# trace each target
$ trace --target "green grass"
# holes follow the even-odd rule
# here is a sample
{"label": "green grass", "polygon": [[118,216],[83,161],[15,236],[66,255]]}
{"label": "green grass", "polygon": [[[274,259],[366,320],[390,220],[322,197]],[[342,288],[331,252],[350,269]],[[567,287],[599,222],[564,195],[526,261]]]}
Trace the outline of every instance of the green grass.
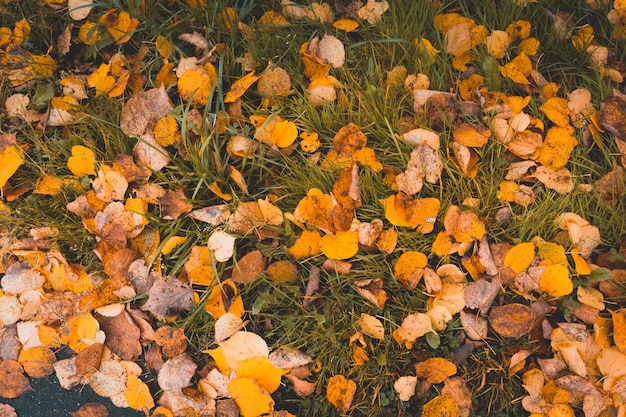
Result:
{"label": "green grass", "polygon": [[[191,106],[177,99],[173,114],[183,128],[180,149],[171,149],[172,161],[163,171],[154,173],[150,180],[166,189],[182,188],[194,209],[223,203],[208,187],[216,180],[233,195],[232,210],[239,203],[277,195],[276,205],[285,212],[292,212],[311,187],[330,193],[340,170],[318,165],[298,148],[289,156],[263,146],[254,158],[237,159],[227,154],[226,145],[229,134],[254,135],[252,126],[228,125],[226,134],[218,134],[213,122],[218,112],[228,109],[222,98],[231,84],[245,74],[237,59],[250,51],[260,73],[270,62],[288,71],[295,93],[264,108],[254,87],[244,95],[242,105],[245,116],[277,114],[287,120],[295,120],[300,131],[319,133],[322,158],[332,148],[334,133],[350,122],[360,126],[383,166],[404,172],[412,147],[398,140],[405,118],[414,115],[412,94],[402,86],[386,89],[387,72],[401,64],[411,73],[425,73],[430,79],[432,89],[455,92],[457,81],[465,75],[451,67],[451,58],[444,51],[444,38],[432,25],[436,13],[456,11],[491,30],[502,30],[520,18],[532,22],[531,34],[542,42],[535,68],[549,81],[560,83],[562,95],[581,87],[589,89],[596,109],[616,85],[599,76],[586,54],[554,34],[549,12],[570,12],[577,27],[590,22],[598,43],[607,46],[622,62],[626,54],[624,43],[613,40],[606,14],[610,8],[594,11],[581,0],[569,2],[543,1],[519,8],[511,0],[462,2],[446,1],[438,8],[425,1],[394,1],[380,23],[363,25],[356,33],[346,33],[318,22],[300,21],[249,36],[226,26],[220,16],[227,5],[239,12],[238,21],[253,26],[268,7],[279,8],[279,2],[209,1],[207,7],[194,11],[185,1],[104,1],[91,12],[96,16],[113,6],[140,18],[140,26],[130,42],[120,46],[105,40],[88,47],[73,45],[70,55],[58,61],[62,70],[79,72],[74,62],[94,68],[118,51],[131,55],[143,45],[149,46],[142,72],[151,88],[162,63],[153,46],[156,35],[164,35],[176,48],[174,63],[184,56],[196,56],[194,47],[178,40],[178,35],[197,30],[213,44],[224,46],[215,64],[219,76],[206,107],[199,109],[204,123],[194,131],[185,131]],[[410,312],[425,311],[428,296],[421,286],[410,292],[393,278],[393,265],[403,250],[429,252],[449,206],[460,205],[469,196],[480,200],[474,211],[486,224],[489,242],[522,243],[538,235],[549,242],[558,239],[555,220],[562,212],[575,212],[599,228],[602,238],[598,253],[618,249],[626,226],[624,197],[611,208],[601,203],[595,194],[576,188],[569,194],[559,194],[538,183],[531,184],[538,200],[526,208],[512,204],[510,222],[502,226],[495,221],[496,211],[510,204],[499,201],[496,194],[510,162],[503,146],[493,140],[477,151],[480,158],[477,177],[467,179],[446,156],[451,136],[449,122],[442,129],[440,153],[446,164],[438,183],[425,185],[418,197],[440,199],[441,205],[434,233],[424,234],[398,227],[398,248],[390,255],[360,251],[353,259],[350,273],[343,275],[321,271],[321,299],[305,310],[302,304],[310,270],[325,261],[321,254],[298,262],[298,279],[278,285],[265,275],[252,283],[239,286],[246,311],[247,329],[262,336],[271,348],[287,346],[303,350],[321,365],[312,377],[318,388],[310,397],[299,398],[287,382],[273,395],[277,408],[308,416],[338,415],[324,396],[328,378],[341,373],[356,382],[358,388],[349,414],[355,416],[418,415],[424,403],[436,396],[440,387],[432,388],[422,397],[400,402],[392,386],[397,377],[412,374],[414,363],[427,357],[453,358],[463,344],[460,321],[455,317],[439,335],[440,345],[434,348],[422,337],[410,351],[398,345],[390,335]],[[1,130],[17,134],[18,142],[28,147],[26,162],[11,178],[11,185],[32,188],[43,173],[72,179],[66,164],[72,145],[82,144],[96,151],[96,160],[110,164],[118,154],[131,154],[135,140],[125,137],[118,125],[123,102],[133,94],[127,91],[121,98],[94,97],[82,102],[80,110],[89,115],[88,122],[47,130],[0,113]],[[28,193],[7,203],[14,213],[2,222],[14,240],[26,236],[31,227],[52,226],[61,230],[55,239],[69,261],[82,264],[89,272],[103,269],[93,251],[97,241],[64,206],[91,188],[92,178],[82,177],[79,189],[65,188],[55,197]],[[520,374],[510,376],[502,360],[521,348],[534,349],[525,341],[502,338],[493,334],[459,364],[459,373],[473,394],[473,415],[525,415],[520,398],[525,395]],[[346,64],[330,72],[341,82],[338,101],[315,109],[306,95],[307,80],[298,53],[301,44],[325,32],[338,37],[346,46]],[[24,49],[41,55],[54,45],[59,32],[70,22],[69,17],[28,1],[0,5],[2,26],[12,27],[16,21],[26,17],[34,28]],[[164,243],[170,236],[189,236],[188,240],[160,261],[163,275],[180,275],[193,245],[204,245],[216,228],[183,216],[176,220],[163,220],[158,205],[151,205],[147,216]],[[593,183],[612,169],[619,153],[610,135],[605,134],[603,146],[584,146],[578,130],[579,144],[567,164],[576,185]],[[202,308],[208,292],[198,288],[201,302],[175,323],[184,326],[192,354],[201,366],[212,359],[201,351],[216,347],[212,337],[214,321]],[[381,200],[394,193],[384,182],[384,174],[361,166],[359,176],[363,206],[356,210],[360,222],[386,218]],[[272,260],[290,260],[287,250],[299,235],[299,226],[286,220],[276,238],[259,242],[254,235],[238,236],[235,259],[257,248]],[[381,319],[387,335],[383,341],[366,337],[369,360],[361,367],[354,366],[349,338],[357,330],[356,321],[363,312]],[[485,84],[509,95],[529,94],[482,64],[489,58],[485,47],[478,46],[472,68],[487,79]],[[353,288],[354,281],[382,277],[390,300],[382,310],[365,301]],[[32,98],[42,97],[37,109],[43,111],[52,95],[59,95],[60,72],[53,79],[35,80],[23,91]],[[419,58],[413,39],[427,37],[440,52],[432,62]],[[248,196],[229,179],[228,165],[240,170],[248,186]],[[527,112],[548,121],[539,110],[543,99],[534,91]],[[461,257],[455,254],[442,260],[431,254],[428,264],[435,269],[441,262],[461,265]],[[233,273],[233,261],[214,265],[221,280]],[[508,289],[499,296],[502,303],[528,302]],[[15,92],[5,79],[1,81],[0,102]],[[465,115],[465,120],[482,122],[474,116]]]}

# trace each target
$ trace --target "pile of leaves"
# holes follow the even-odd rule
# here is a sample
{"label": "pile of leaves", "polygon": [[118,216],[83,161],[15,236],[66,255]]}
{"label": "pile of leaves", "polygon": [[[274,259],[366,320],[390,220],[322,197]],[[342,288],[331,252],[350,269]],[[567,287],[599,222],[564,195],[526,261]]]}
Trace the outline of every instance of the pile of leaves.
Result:
{"label": "pile of leaves", "polygon": [[[2,78],[0,150],[0,396],[12,399],[31,389],[29,378],[55,377],[65,389],[87,384],[100,396],[151,416],[288,416],[305,409],[305,414],[463,416],[522,411],[534,416],[606,416],[626,413],[625,207],[626,125],[625,63],[626,6],[618,1],[580,1],[565,13],[557,2],[504,1],[498,20],[488,21],[456,2],[419,2],[404,6],[385,1],[282,2],[172,1],[95,3],[90,0],[42,0],[31,9],[20,2],[1,2],[0,71]],[[580,62],[573,72],[559,64],[559,47]],[[419,9],[424,21],[404,31],[407,16]],[[102,416],[106,411],[91,403],[80,411]],[[66,359],[57,360],[58,351],[71,352]]]}

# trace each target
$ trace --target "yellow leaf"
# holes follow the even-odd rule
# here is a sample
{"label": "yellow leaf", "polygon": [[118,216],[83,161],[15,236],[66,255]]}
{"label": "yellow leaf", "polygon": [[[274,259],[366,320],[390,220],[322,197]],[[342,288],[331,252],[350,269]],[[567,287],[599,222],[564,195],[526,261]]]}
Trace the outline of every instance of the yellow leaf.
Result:
{"label": "yellow leaf", "polygon": [[93,44],[102,38],[102,32],[95,22],[86,21],[80,28],[79,32],[78,37],[84,44],[89,45]]}
{"label": "yellow leaf", "polygon": [[321,252],[330,259],[341,260],[350,258],[358,253],[358,233],[351,231],[338,231],[335,235],[327,234],[322,237],[319,243]]}
{"label": "yellow leaf", "polygon": [[520,84],[530,84],[527,78],[531,73],[532,69],[532,64],[529,58],[525,53],[522,52],[512,60],[503,66],[499,66],[499,70],[502,76],[510,79],[514,82]]}
{"label": "yellow leaf", "polygon": [[336,375],[329,378],[326,393],[326,399],[337,408],[340,414],[346,414],[352,403],[353,398],[356,391],[356,382],[346,378],[342,375]]}
{"label": "yellow leaf", "polygon": [[529,56],[534,56],[538,53],[540,45],[540,41],[533,37],[522,40],[518,45],[517,48],[518,53],[523,53]]}
{"label": "yellow leaf", "polygon": [[421,362],[420,362],[415,365],[416,375],[419,378],[423,378],[433,384],[441,383],[447,378],[457,373],[457,368],[455,364],[443,358],[431,358]]}
{"label": "yellow leaf", "polygon": [[178,124],[175,118],[171,116],[165,116],[158,120],[154,127],[153,132],[154,138],[158,144],[164,147],[169,146],[175,143],[177,139],[178,130],[179,130]]}
{"label": "yellow leaf", "polygon": [[148,411],[154,407],[154,400],[147,385],[136,376],[129,374],[126,383],[126,389],[124,392],[124,398],[128,404],[129,407],[135,410],[144,411]]}
{"label": "yellow leaf", "polygon": [[215,69],[212,64],[208,63],[203,66],[197,66],[186,70],[181,76],[177,85],[179,94],[184,101],[191,101],[191,105],[196,108],[202,107],[206,105],[217,76]]}
{"label": "yellow leaf", "polygon": [[563,127],[569,125],[569,118],[570,110],[568,106],[568,100],[564,98],[556,97],[551,97],[544,102],[540,109],[552,122],[558,126]]}
{"label": "yellow leaf", "polygon": [[422,412],[421,417],[455,417],[459,416],[459,407],[455,400],[451,397],[447,395],[440,395],[427,402],[424,406]]}
{"label": "yellow leaf", "polygon": [[570,254],[574,261],[576,271],[578,275],[588,275],[592,272],[588,264],[584,258],[580,254],[577,248],[573,248]]}
{"label": "yellow leaf", "polygon": [[216,347],[218,348],[203,351],[203,353],[207,353],[211,355],[217,367],[221,371],[225,374],[230,373],[231,369],[226,360],[223,349],[221,346]]}
{"label": "yellow leaf", "polygon": [[428,259],[423,253],[415,251],[405,251],[398,259],[394,267],[394,277],[410,289],[415,289],[424,274],[424,269],[428,263]]}
{"label": "yellow leaf", "polygon": [[536,244],[537,248],[537,253],[541,260],[540,264],[545,265],[558,264],[567,265],[567,259],[564,247],[558,244],[550,242],[539,242]]}
{"label": "yellow leaf", "polygon": [[339,30],[342,30],[346,32],[352,32],[356,30],[359,26],[359,22],[355,20],[346,18],[341,18],[343,19],[339,19],[333,23],[333,27]]}
{"label": "yellow leaf", "polygon": [[514,193],[519,190],[519,185],[512,181],[502,181],[499,186],[497,194],[497,199],[505,201],[512,202],[515,200]]}
{"label": "yellow leaf", "polygon": [[290,146],[295,140],[298,136],[298,132],[295,123],[288,121],[284,120],[277,123],[272,130],[271,134],[271,138],[273,143],[280,148],[284,148]]}
{"label": "yellow leaf", "polygon": [[444,231],[439,232],[434,241],[431,248],[431,252],[435,254],[440,257],[443,257],[449,254],[451,254],[454,246],[450,236]]}
{"label": "yellow leaf", "polygon": [[277,390],[280,385],[282,375],[286,374],[289,370],[282,369],[278,368],[271,364],[268,357],[260,356],[256,356],[239,361],[235,370],[238,378],[247,378],[256,382],[259,386],[270,394]]}
{"label": "yellow leaf", "polygon": [[237,377],[228,384],[228,391],[239,408],[239,413],[244,417],[257,417],[269,413],[274,408],[274,401],[268,392],[261,387],[253,379]]}
{"label": "yellow leaf", "polygon": [[416,38],[413,42],[417,47],[417,53],[422,57],[428,57],[427,63],[431,63],[435,61],[436,55],[441,51],[434,48],[429,40],[426,38],[421,37],[420,39]]}
{"label": "yellow leaf", "polygon": [[90,149],[81,145],[76,145],[71,148],[72,156],[68,160],[67,166],[73,174],[77,176],[96,175],[95,166],[95,153]]}
{"label": "yellow leaf", "polygon": [[295,220],[302,223],[306,223],[328,233],[334,231],[334,226],[329,216],[334,206],[332,195],[323,193],[320,189],[315,188],[311,188],[306,195],[298,204],[294,212],[294,216]]}
{"label": "yellow leaf", "polygon": [[567,163],[574,148],[578,144],[578,140],[576,139],[573,127],[568,125],[564,126],[554,126],[549,129],[542,145],[535,151],[531,157],[537,162],[550,169],[557,170],[564,167]]}
{"label": "yellow leaf", "polygon": [[292,246],[288,248],[288,252],[294,259],[299,260],[320,254],[321,253],[320,246],[321,234],[317,231],[312,231],[304,230]]}
{"label": "yellow leaf", "polygon": [[34,347],[20,350],[17,360],[23,367],[26,373],[33,378],[43,378],[52,375],[54,372],[53,364],[56,362],[56,358],[53,352],[50,348],[42,346],[36,346]]}
{"label": "yellow leaf", "polygon": [[300,146],[303,151],[310,153],[315,151],[321,146],[321,142],[320,142],[318,133],[312,132],[314,133],[302,132],[299,136],[301,139]]}
{"label": "yellow leaf", "polygon": [[170,254],[175,248],[182,244],[187,240],[187,236],[174,236],[165,241],[165,243],[161,249],[161,254],[166,255]]}
{"label": "yellow leaf", "polygon": [[119,44],[125,43],[131,38],[139,23],[138,19],[130,16],[128,12],[124,12],[117,13],[117,9],[110,9],[100,18],[99,22],[107,28],[107,30],[113,39]]}
{"label": "yellow leaf", "polygon": [[511,248],[504,257],[504,265],[512,269],[517,274],[527,269],[535,256],[535,245],[531,242],[524,242],[526,243],[521,243]]}
{"label": "yellow leaf", "polygon": [[583,304],[591,307],[600,311],[605,310],[604,297],[603,293],[596,289],[592,287],[584,286],[579,286],[577,289],[577,298],[579,302]]}
{"label": "yellow leaf", "polygon": [[12,145],[5,148],[0,154],[0,187],[4,187],[9,179],[17,170],[24,162],[23,155],[21,149],[16,145]]}
{"label": "yellow leaf", "polygon": [[155,42],[157,50],[160,56],[164,58],[169,59],[173,53],[174,49],[171,43],[164,36],[158,35]]}
{"label": "yellow leaf", "polygon": [[233,102],[242,96],[246,92],[249,87],[257,81],[259,77],[254,74],[254,70],[236,81],[230,88],[225,97],[224,102],[229,103]]}
{"label": "yellow leaf", "polygon": [[613,338],[615,345],[622,353],[626,354],[626,308],[618,311],[610,311],[612,317],[613,323]]}
{"label": "yellow leaf", "polygon": [[499,59],[504,58],[505,54],[510,42],[509,35],[505,31],[499,30],[494,30],[485,40],[488,52],[493,58]]}
{"label": "yellow leaf", "polygon": [[539,286],[541,291],[548,293],[551,297],[559,297],[570,294],[573,290],[573,284],[569,276],[569,272],[566,266],[559,264],[547,266],[540,278]]}

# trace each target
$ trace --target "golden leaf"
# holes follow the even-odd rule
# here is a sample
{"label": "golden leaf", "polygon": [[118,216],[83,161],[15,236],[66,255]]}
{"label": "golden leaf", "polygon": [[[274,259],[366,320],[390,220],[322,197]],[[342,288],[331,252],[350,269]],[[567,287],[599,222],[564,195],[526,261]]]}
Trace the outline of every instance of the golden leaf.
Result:
{"label": "golden leaf", "polygon": [[239,413],[244,417],[258,417],[268,413],[274,408],[274,402],[269,393],[257,384],[253,379],[239,377],[228,383],[228,391],[239,408]]}
{"label": "golden leaf", "polygon": [[321,253],[320,246],[321,234],[317,231],[312,231],[304,230],[293,245],[288,248],[288,252],[294,259],[299,260],[320,254]]}
{"label": "golden leaf", "polygon": [[547,293],[553,297],[559,297],[570,294],[573,290],[573,284],[569,276],[569,272],[566,266],[559,264],[547,266],[541,275],[539,284],[540,286],[540,290]]}
{"label": "golden leaf", "polygon": [[71,148],[72,156],[68,160],[67,166],[73,174],[77,176],[92,175],[96,175],[95,166],[95,153],[90,149],[81,145],[76,145]]}
{"label": "golden leaf", "polygon": [[405,251],[397,260],[394,267],[394,277],[410,289],[415,289],[424,274],[424,269],[428,263],[428,259],[423,253],[415,251]]}
{"label": "golden leaf", "polygon": [[362,333],[377,339],[382,340],[384,339],[384,334],[385,330],[381,321],[375,317],[365,313],[361,313],[360,317],[357,321],[357,325]]}
{"label": "golden leaf", "polygon": [[440,383],[457,372],[457,368],[455,364],[443,358],[430,358],[415,365],[416,376],[419,378],[423,378],[433,384]]}
{"label": "golden leaf", "polygon": [[407,349],[411,349],[418,338],[423,336],[428,333],[433,331],[431,318],[427,315],[422,313],[413,313],[405,317],[400,327],[393,332],[393,337],[396,342],[401,345],[404,344]]}
{"label": "golden leaf", "polygon": [[210,94],[217,77],[215,69],[212,64],[208,63],[203,66],[197,66],[186,70],[181,76],[177,85],[179,94],[184,101],[191,101],[192,106],[196,108],[202,107],[206,105]]}
{"label": "golden leaf", "polygon": [[531,242],[524,242],[526,243],[521,243],[511,248],[506,254],[503,262],[505,266],[509,267],[517,274],[527,269],[530,265],[535,256],[535,245]]}
{"label": "golden leaf", "polygon": [[224,103],[229,103],[233,102],[242,96],[259,78],[259,77],[255,75],[254,70],[239,79],[231,86],[224,99]]}
{"label": "golden leaf", "polygon": [[24,161],[23,155],[21,149],[16,145],[10,145],[2,150],[0,153],[0,187],[4,187],[9,179],[17,170],[23,163]]}
{"label": "golden leaf", "polygon": [[255,356],[239,361],[235,370],[238,378],[248,378],[255,381],[259,386],[270,394],[274,392],[280,385],[281,376],[290,371],[288,370],[278,368],[271,364],[269,358],[262,356]]}
{"label": "golden leaf", "polygon": [[626,309],[615,311],[610,311],[612,317],[613,323],[613,339],[616,346],[621,352],[626,354]]}
{"label": "golden leaf", "polygon": [[459,407],[455,400],[451,397],[447,395],[439,395],[425,404],[423,408],[421,417],[457,417],[459,414]]}
{"label": "golden leaf", "polygon": [[320,249],[324,255],[330,259],[334,259],[338,260],[352,258],[359,250],[359,233],[348,230],[346,231],[341,230],[333,235],[329,233],[323,236],[320,240]]}
{"label": "golden leaf", "polygon": [[356,390],[356,382],[346,378],[342,375],[336,375],[329,378],[326,393],[326,398],[330,403],[334,405],[341,414],[346,414],[351,405]]}
{"label": "golden leaf", "polygon": [[126,384],[126,389],[124,392],[124,397],[129,407],[135,410],[148,412],[150,410],[154,407],[154,400],[147,385],[136,376],[132,375],[129,375]]}

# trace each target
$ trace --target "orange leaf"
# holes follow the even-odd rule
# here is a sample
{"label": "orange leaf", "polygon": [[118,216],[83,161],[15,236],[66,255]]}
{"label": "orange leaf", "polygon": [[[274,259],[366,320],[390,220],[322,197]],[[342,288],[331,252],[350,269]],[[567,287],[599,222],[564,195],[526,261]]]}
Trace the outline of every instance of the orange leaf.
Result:
{"label": "orange leaf", "polygon": [[254,74],[254,70],[236,81],[230,88],[225,97],[224,102],[229,103],[233,102],[242,96],[246,92],[249,87],[257,81],[259,77]]}
{"label": "orange leaf", "polygon": [[335,235],[327,234],[322,237],[319,243],[321,252],[330,259],[341,260],[350,258],[358,253],[358,233],[351,231],[338,231]]}
{"label": "orange leaf", "polygon": [[203,66],[198,66],[188,69],[183,73],[178,81],[178,91],[182,99],[186,101],[191,101],[192,106],[196,108],[202,107],[206,105],[213,86],[217,78],[216,71],[212,64],[208,63]]}
{"label": "orange leaf", "polygon": [[505,266],[509,267],[517,274],[527,269],[530,265],[535,256],[535,245],[531,242],[524,242],[526,243],[521,243],[511,248],[506,254],[503,262]]}
{"label": "orange leaf", "polygon": [[333,23],[333,27],[339,30],[342,30],[346,32],[352,32],[356,30],[359,26],[359,22],[355,20],[351,19],[344,18],[340,19],[339,19]]}
{"label": "orange leaf", "polygon": [[297,127],[293,122],[284,120],[276,123],[273,128],[271,132],[271,139],[273,143],[280,148],[284,148],[290,146],[294,142],[298,135]]}
{"label": "orange leaf", "polygon": [[341,414],[346,414],[351,405],[356,390],[356,382],[346,378],[342,375],[336,375],[330,378],[329,377],[326,393],[326,398],[330,403],[334,405]]}
{"label": "orange leaf", "polygon": [[126,389],[124,392],[124,398],[128,404],[129,407],[135,410],[144,411],[146,412],[154,407],[154,400],[147,385],[136,376],[132,375],[129,375],[126,384]]}
{"label": "orange leaf", "polygon": [[443,358],[430,358],[425,361],[417,363],[415,367],[417,377],[426,379],[429,383],[435,384],[440,383],[450,376],[456,374],[457,368],[455,364]]}
{"label": "orange leaf", "polygon": [[24,371],[30,376],[34,378],[44,378],[53,374],[54,372],[53,364],[56,362],[56,358],[52,350],[47,347],[41,346],[38,346],[27,349],[22,349],[19,354],[18,358],[18,362],[24,367]]}
{"label": "orange leaf", "polygon": [[553,297],[559,297],[570,294],[573,290],[573,284],[569,276],[569,272],[566,266],[560,264],[548,265],[541,275],[539,284],[540,290],[547,293]]}

